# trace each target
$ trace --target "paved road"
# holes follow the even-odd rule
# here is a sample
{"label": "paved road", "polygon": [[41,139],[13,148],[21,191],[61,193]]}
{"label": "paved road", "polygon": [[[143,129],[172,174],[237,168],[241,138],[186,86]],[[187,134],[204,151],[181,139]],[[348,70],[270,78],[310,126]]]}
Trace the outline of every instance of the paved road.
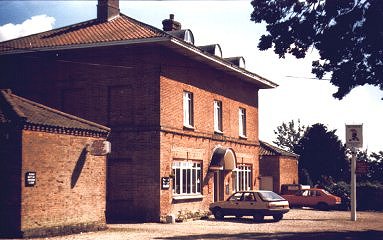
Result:
{"label": "paved road", "polygon": [[[50,240],[118,240],[138,239],[140,240],[149,239],[250,239],[273,240],[364,240],[383,240],[383,212],[358,212],[356,222],[350,221],[350,212],[332,211],[318,211],[306,209],[294,209],[285,215],[284,219],[279,222],[273,222],[271,218],[266,218],[264,223],[256,223],[250,218],[234,219],[236,218],[226,218],[222,221],[216,221],[213,217],[206,220],[189,221],[181,223],[171,224],[152,223],[130,224],[110,224],[108,230],[100,232],[86,233],[67,236],[48,238]],[[42,238],[34,240],[42,240],[47,238]]]}

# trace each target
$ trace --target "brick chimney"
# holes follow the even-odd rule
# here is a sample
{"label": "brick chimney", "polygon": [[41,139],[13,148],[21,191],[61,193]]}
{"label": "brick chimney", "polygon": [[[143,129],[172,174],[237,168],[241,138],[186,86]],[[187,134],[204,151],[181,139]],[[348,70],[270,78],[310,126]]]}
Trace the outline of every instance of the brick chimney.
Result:
{"label": "brick chimney", "polygon": [[110,20],[117,16],[119,16],[120,12],[119,7],[119,0],[98,0],[97,11],[97,19],[101,21],[101,22],[105,22]]}
{"label": "brick chimney", "polygon": [[174,14],[170,14],[170,15],[169,19],[166,19],[162,21],[163,26],[163,30],[166,31],[181,30],[181,23],[180,23],[176,21],[174,21]]}

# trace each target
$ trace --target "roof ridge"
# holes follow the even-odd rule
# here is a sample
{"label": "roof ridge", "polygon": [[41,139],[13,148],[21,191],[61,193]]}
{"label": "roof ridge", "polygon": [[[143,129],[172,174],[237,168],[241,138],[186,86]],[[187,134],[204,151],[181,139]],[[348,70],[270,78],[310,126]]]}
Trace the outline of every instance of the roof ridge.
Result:
{"label": "roof ridge", "polygon": [[281,155],[286,154],[292,156],[290,155],[298,156],[299,156],[299,155],[293,152],[285,150],[279,147],[273,145],[264,141],[260,140],[259,140],[261,144],[265,145],[263,147],[269,148],[267,149],[270,151],[275,152]]}
{"label": "roof ridge", "polygon": [[[140,25],[144,27],[146,27],[152,30],[153,31],[160,33],[169,37],[173,37],[173,36],[165,31],[162,30],[158,28],[143,22],[129,16],[122,13],[121,12],[119,17],[124,17],[135,22]],[[115,19],[117,19],[116,17]]]}
{"label": "roof ridge", "polygon": [[[96,123],[91,121],[86,120],[82,118],[66,113],[52,108],[35,102],[31,100],[24,98],[8,92],[9,95],[12,95],[12,98],[16,98],[22,101],[39,108],[47,110],[73,120],[75,120],[101,129],[106,131],[110,131],[110,128],[107,127]],[[17,108],[19,112],[20,112],[23,114],[24,118],[26,118],[24,114],[21,110]],[[10,96],[7,96],[8,100]],[[27,119],[27,122],[29,122],[29,121]],[[12,108],[14,105],[13,103]],[[32,123],[34,122],[30,122]]]}

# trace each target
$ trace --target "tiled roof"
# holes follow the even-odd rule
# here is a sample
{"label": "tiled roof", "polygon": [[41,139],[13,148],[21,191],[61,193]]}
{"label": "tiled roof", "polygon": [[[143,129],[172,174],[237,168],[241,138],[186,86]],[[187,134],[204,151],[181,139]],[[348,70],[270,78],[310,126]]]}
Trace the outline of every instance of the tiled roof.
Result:
{"label": "tiled roof", "polygon": [[272,145],[263,141],[260,141],[260,155],[263,156],[263,155],[266,156],[288,156],[298,158],[299,156],[299,155],[282,149]]}
{"label": "tiled roof", "polygon": [[95,19],[52,30],[3,42],[0,42],[0,53],[5,53],[9,51],[48,48],[71,46],[91,44],[122,41],[127,40],[143,39],[169,36],[166,33],[156,28],[138,21],[122,14],[119,16],[112,20],[104,22]]}
{"label": "tiled roof", "polygon": [[26,52],[57,50],[67,49],[117,45],[147,42],[161,42],[174,49],[178,49],[178,52],[186,56],[191,56],[198,60],[209,64],[221,70],[226,71],[238,76],[242,79],[256,84],[261,88],[273,88],[278,86],[278,85],[258,75],[232,64],[221,57],[217,57],[211,54],[206,54],[206,52],[181,38],[174,36],[172,32],[166,32],[154,27],[136,20],[125,15],[121,14],[111,20],[107,21],[102,21],[95,19],[52,30],[23,37],[16,39],[0,42],[0,55],[14,54]]}
{"label": "tiled roof", "polygon": [[110,132],[109,128],[77,117],[48,107],[29,100],[15,95],[9,90],[0,89],[0,124],[9,123],[22,123],[26,127],[30,127],[27,129],[37,129],[54,130],[58,132],[71,134],[75,133],[79,135],[80,132],[96,133],[96,135],[105,136]]}

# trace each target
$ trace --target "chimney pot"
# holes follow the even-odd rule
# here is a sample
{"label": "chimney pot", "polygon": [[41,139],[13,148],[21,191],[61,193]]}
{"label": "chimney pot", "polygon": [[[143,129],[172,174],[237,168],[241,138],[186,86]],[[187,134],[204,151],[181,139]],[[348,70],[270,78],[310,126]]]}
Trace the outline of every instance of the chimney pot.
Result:
{"label": "chimney pot", "polygon": [[178,22],[174,20],[174,14],[170,14],[169,17],[169,19],[166,19],[162,21],[163,26],[163,30],[166,31],[181,30],[181,23]]}

